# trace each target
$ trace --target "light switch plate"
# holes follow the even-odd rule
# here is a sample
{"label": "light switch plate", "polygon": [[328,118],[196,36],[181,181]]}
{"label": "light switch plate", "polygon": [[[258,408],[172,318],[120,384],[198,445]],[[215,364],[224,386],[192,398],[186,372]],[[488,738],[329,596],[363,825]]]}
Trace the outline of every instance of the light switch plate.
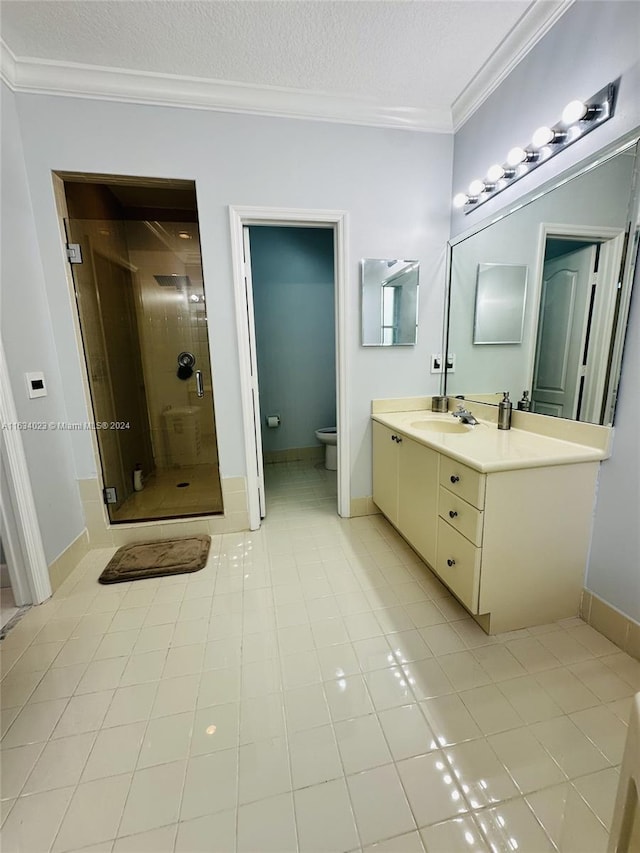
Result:
{"label": "light switch plate", "polygon": [[47,392],[43,372],[30,372],[25,374],[27,386],[28,394],[30,398],[35,398],[47,396]]}
{"label": "light switch plate", "polygon": [[[440,374],[444,372],[445,368],[445,363],[442,354],[431,354],[430,370],[431,374]],[[454,353],[448,353],[446,359],[446,369],[449,374],[455,372],[455,364],[456,358]]]}

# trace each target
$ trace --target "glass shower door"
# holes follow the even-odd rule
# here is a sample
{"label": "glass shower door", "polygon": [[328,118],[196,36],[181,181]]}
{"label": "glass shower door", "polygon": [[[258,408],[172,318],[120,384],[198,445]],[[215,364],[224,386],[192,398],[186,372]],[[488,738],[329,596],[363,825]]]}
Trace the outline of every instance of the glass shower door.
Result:
{"label": "glass shower door", "polygon": [[66,223],[70,242],[81,246],[82,262],[72,267],[109,518],[115,523],[215,514],[223,511],[219,473],[205,300],[197,223],[69,219]]}

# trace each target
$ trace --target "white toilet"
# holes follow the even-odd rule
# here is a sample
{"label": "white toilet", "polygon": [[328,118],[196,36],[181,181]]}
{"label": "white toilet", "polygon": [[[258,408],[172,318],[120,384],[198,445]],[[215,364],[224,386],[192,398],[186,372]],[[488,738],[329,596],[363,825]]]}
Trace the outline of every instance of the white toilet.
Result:
{"label": "white toilet", "polygon": [[315,431],[315,435],[318,441],[325,445],[325,468],[329,470],[337,470],[337,427],[319,429]]}

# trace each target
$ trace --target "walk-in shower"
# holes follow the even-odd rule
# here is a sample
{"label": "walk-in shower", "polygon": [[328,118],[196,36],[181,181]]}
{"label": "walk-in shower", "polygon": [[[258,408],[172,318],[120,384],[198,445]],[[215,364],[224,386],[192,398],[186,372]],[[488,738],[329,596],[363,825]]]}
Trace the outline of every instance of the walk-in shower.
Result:
{"label": "walk-in shower", "polygon": [[194,183],[130,179],[63,175],[68,216],[65,223],[68,242],[79,246],[72,269],[107,508],[112,523],[216,514],[223,511],[219,472],[205,296]]}

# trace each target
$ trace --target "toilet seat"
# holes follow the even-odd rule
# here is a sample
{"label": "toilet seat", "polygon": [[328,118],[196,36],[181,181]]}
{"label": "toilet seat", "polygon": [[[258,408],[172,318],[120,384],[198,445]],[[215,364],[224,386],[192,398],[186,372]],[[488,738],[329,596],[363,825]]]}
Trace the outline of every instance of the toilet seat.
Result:
{"label": "toilet seat", "polygon": [[318,440],[324,444],[331,445],[337,445],[337,427],[331,427],[329,428],[321,428],[315,431],[315,435]]}

